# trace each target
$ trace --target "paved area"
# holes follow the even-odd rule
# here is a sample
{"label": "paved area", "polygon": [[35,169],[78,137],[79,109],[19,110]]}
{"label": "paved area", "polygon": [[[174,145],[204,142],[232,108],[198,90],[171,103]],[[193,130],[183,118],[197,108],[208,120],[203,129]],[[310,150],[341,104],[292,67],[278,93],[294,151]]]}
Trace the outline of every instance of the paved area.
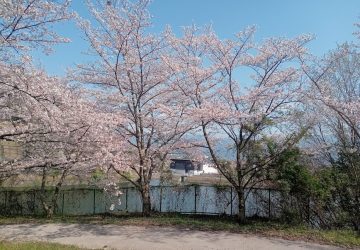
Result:
{"label": "paved area", "polygon": [[213,250],[217,249],[226,250],[231,250],[235,249],[240,250],[264,249],[269,250],[302,250],[311,249],[315,250],[332,249],[339,249],[339,248],[309,243],[276,239],[271,239],[254,236],[222,232],[208,232],[187,230],[165,227],[147,227],[104,225],[72,224],[21,224],[17,225],[0,225],[0,239],[12,241],[27,241],[31,240],[56,242],[64,244],[70,244],[88,248],[98,248],[128,250],[188,250],[192,249],[197,250]]}

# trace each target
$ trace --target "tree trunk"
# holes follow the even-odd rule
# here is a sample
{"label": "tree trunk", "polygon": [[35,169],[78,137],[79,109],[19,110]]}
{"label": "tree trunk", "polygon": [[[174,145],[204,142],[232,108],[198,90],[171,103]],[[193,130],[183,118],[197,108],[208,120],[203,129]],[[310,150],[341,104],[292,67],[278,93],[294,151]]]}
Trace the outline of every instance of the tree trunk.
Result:
{"label": "tree trunk", "polygon": [[47,197],[46,190],[47,169],[46,165],[43,169],[42,177],[41,192],[40,198],[41,200],[42,206],[46,214],[47,218],[51,218],[54,214],[57,208],[57,202],[60,192],[61,187],[68,171],[68,169],[64,169],[60,179],[55,188],[55,190],[53,194],[52,193],[51,201],[46,201],[51,197]]}
{"label": "tree trunk", "polygon": [[47,177],[47,171],[49,166],[47,165],[43,167],[42,176],[41,188],[40,197],[41,203],[44,210],[47,218],[51,218],[52,217],[54,213],[54,209],[51,204],[50,206],[47,201],[46,185]]}
{"label": "tree trunk", "polygon": [[42,204],[44,210],[46,214],[47,219],[48,218],[52,218],[52,217],[54,214],[55,207],[51,204],[52,205],[47,204],[47,202],[43,201]]}
{"label": "tree trunk", "polygon": [[143,202],[142,209],[142,215],[146,217],[150,216],[151,214],[151,206],[150,191],[150,187],[149,183],[145,183],[142,188],[141,195],[142,193],[142,204]]}
{"label": "tree trunk", "polygon": [[240,187],[237,189],[238,201],[239,201],[238,206],[238,212],[237,219],[239,223],[244,223],[246,221],[245,212],[245,202],[244,191],[242,187]]}
{"label": "tree trunk", "polygon": [[[60,190],[61,184],[62,186],[62,181],[58,183],[52,196],[51,203],[49,206],[45,200],[43,202],[43,207],[46,213],[47,217],[48,218],[52,218],[52,217],[57,209],[57,201],[59,196]],[[60,179],[63,180],[63,178]]]}

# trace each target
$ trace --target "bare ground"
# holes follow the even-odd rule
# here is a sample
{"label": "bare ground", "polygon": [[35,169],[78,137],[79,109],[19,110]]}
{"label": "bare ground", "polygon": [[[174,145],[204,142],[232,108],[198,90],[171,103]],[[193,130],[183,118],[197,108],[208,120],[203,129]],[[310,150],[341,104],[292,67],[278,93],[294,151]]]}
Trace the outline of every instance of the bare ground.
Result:
{"label": "bare ground", "polygon": [[226,232],[209,232],[181,229],[169,227],[157,227],[153,226],[149,227],[109,225],[73,224],[18,224],[14,225],[0,225],[0,240],[15,241],[45,241],[76,245],[82,247],[100,249],[140,250],[144,249],[149,250],[188,250],[193,249],[199,250],[206,249],[213,250],[217,249],[230,250],[234,249],[245,250],[258,249],[275,250],[302,250],[311,249],[315,250],[332,249],[341,249],[336,247],[298,241],[291,241],[279,239],[272,239],[250,235],[238,234]]}

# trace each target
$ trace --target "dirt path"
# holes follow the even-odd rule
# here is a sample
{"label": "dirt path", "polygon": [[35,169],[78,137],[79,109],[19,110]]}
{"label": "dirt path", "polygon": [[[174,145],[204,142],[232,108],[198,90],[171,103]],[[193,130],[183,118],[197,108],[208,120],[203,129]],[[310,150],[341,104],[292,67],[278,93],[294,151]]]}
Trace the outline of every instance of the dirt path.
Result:
{"label": "dirt path", "polygon": [[163,250],[188,250],[192,249],[197,250],[205,249],[207,250],[222,249],[226,250],[239,249],[251,249],[282,250],[329,249],[340,249],[334,247],[302,242],[277,239],[270,239],[254,236],[222,232],[210,232],[183,230],[174,228],[162,227],[147,227],[104,225],[74,224],[21,224],[17,225],[0,225],[0,239],[26,241],[33,240],[56,242],[64,244],[70,244],[88,248],[99,248],[129,250]]}

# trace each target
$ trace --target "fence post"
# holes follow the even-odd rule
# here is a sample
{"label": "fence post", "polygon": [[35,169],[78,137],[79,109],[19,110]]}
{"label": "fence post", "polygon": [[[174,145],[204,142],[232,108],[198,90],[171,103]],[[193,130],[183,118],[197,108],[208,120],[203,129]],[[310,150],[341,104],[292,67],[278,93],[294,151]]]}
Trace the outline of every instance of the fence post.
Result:
{"label": "fence post", "polygon": [[103,212],[105,215],[107,207],[107,206],[106,202],[107,204],[107,200],[106,191],[105,193],[104,189],[102,189],[102,192],[103,202],[104,200],[103,205],[104,205],[103,208],[104,208]]}
{"label": "fence post", "polygon": [[125,201],[126,205],[125,209],[127,213],[128,211],[128,188],[126,188],[125,197]]}
{"label": "fence post", "polygon": [[95,216],[96,210],[96,192],[94,187],[93,192],[93,213]]}
{"label": "fence post", "polygon": [[34,190],[33,201],[33,209],[32,214],[35,215],[36,213],[36,190]]}
{"label": "fence post", "polygon": [[270,220],[271,216],[271,190],[269,187],[268,192],[268,217]]}
{"label": "fence post", "polygon": [[195,214],[197,213],[197,187],[198,186],[194,185],[194,200]]}
{"label": "fence post", "polygon": [[160,212],[159,210],[160,214],[162,211],[162,195],[163,189],[162,191],[162,186],[160,186],[160,201],[159,208]]}
{"label": "fence post", "polygon": [[[22,202],[23,204],[23,198],[21,192],[20,195],[17,197],[21,197],[16,200],[18,200],[18,204],[20,204],[21,214],[23,217],[24,213],[24,208]],[[26,192],[25,193],[26,195]]]}
{"label": "fence post", "polygon": [[230,187],[230,211],[231,209],[230,214],[232,217],[233,213],[233,187]]}
{"label": "fence post", "polygon": [[4,212],[0,214],[5,215],[7,211],[7,192],[8,191],[4,190]]}
{"label": "fence post", "polygon": [[62,216],[64,216],[64,208],[65,194],[65,190],[63,190],[62,195]]}
{"label": "fence post", "polygon": [[7,204],[6,202],[7,208],[7,215],[10,215],[11,213],[11,192],[12,191],[8,190],[6,191],[6,195],[7,199],[6,197]]}
{"label": "fence post", "polygon": [[307,207],[307,219],[309,225],[310,223],[310,217],[311,219],[310,214],[310,210],[311,212],[310,207],[310,197],[308,197],[308,201],[307,204],[308,202]]}

